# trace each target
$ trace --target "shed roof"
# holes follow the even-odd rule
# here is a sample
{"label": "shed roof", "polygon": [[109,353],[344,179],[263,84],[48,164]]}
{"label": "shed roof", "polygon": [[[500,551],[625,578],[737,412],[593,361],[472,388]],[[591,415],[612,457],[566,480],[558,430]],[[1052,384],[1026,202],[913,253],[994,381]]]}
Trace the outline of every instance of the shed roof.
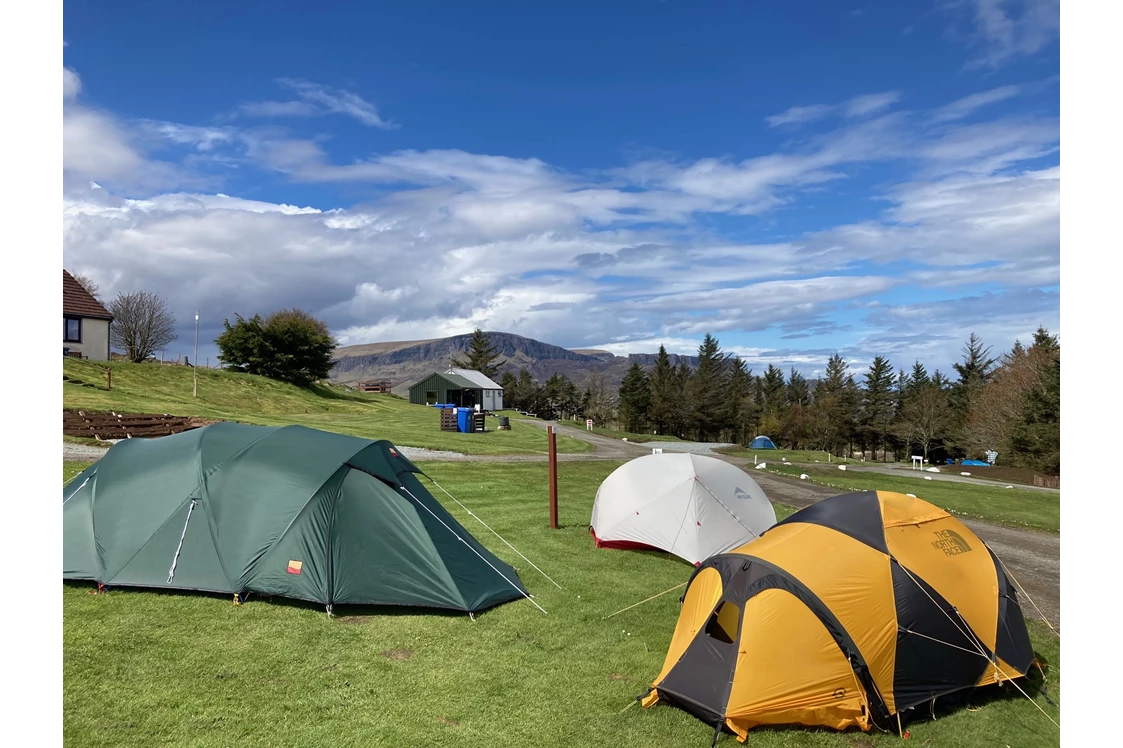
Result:
{"label": "shed roof", "polygon": [[502,386],[492,380],[479,371],[459,368],[450,368],[449,373],[463,378],[473,383],[472,388],[477,388],[493,390],[502,390]]}
{"label": "shed roof", "polygon": [[478,371],[456,368],[452,368],[444,372],[434,372],[411,386],[410,390],[433,376],[440,377],[455,388],[475,390],[502,390],[502,387],[491,380]]}

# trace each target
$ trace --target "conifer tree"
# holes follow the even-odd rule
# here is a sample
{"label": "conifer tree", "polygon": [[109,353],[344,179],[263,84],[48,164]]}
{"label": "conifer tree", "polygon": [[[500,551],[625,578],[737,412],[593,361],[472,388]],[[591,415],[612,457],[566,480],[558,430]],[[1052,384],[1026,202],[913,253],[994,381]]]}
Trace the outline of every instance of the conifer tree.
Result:
{"label": "conifer tree", "polygon": [[699,364],[692,377],[690,386],[687,390],[692,410],[692,424],[700,440],[705,441],[719,434],[726,424],[727,408],[725,400],[728,389],[727,382],[727,367],[717,339],[707,332],[699,348]]}
{"label": "conifer tree", "polygon": [[660,345],[654,368],[649,377],[651,398],[649,416],[657,433],[662,434],[674,433],[673,427],[676,421],[675,414],[678,408],[677,401],[681,399],[681,391],[677,391],[676,371],[670,360],[664,345]]}
{"label": "conifer tree", "polygon": [[621,383],[618,396],[618,411],[625,430],[632,433],[645,433],[647,429],[651,402],[651,390],[648,376],[638,363],[633,362]]}
{"label": "conifer tree", "polygon": [[885,438],[891,427],[895,409],[893,389],[893,369],[886,358],[879,355],[874,358],[864,378],[863,409],[863,426],[875,450],[879,447],[884,448]]}
{"label": "conifer tree", "polygon": [[457,358],[452,361],[455,367],[478,371],[490,378],[496,375],[501,367],[506,363],[505,359],[495,361],[499,356],[499,349],[493,345],[487,336],[481,329],[477,328],[473,333],[469,345],[469,349],[465,358]]}

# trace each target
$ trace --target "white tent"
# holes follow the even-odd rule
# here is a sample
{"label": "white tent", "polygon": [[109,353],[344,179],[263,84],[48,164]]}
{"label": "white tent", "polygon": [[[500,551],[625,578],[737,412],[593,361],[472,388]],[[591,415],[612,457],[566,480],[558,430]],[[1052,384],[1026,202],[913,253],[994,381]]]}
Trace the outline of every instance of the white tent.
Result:
{"label": "white tent", "polygon": [[613,472],[598,488],[592,515],[591,529],[598,547],[662,549],[697,565],[713,555],[730,550],[754,539],[776,523],[775,511],[760,487],[746,472],[719,459],[688,453],[664,453],[647,455],[630,461]]}

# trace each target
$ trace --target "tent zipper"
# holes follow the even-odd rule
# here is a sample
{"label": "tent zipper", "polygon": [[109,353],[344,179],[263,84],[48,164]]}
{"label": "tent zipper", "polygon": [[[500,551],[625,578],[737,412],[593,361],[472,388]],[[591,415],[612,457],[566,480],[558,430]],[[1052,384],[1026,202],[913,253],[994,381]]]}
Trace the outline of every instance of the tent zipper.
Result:
{"label": "tent zipper", "polygon": [[194,509],[197,503],[198,499],[192,499],[182,533],[174,555],[172,561],[167,580],[167,583],[170,584],[174,576],[178,559],[190,520]]}

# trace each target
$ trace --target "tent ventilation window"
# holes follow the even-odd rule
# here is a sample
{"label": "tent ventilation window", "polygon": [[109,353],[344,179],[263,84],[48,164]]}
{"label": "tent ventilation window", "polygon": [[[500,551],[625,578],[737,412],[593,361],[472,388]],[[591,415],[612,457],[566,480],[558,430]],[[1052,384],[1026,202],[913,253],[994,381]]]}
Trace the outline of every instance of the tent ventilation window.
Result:
{"label": "tent ventilation window", "polygon": [[723,600],[707,622],[704,633],[711,638],[724,643],[731,644],[736,640],[740,615],[740,609],[735,605]]}

